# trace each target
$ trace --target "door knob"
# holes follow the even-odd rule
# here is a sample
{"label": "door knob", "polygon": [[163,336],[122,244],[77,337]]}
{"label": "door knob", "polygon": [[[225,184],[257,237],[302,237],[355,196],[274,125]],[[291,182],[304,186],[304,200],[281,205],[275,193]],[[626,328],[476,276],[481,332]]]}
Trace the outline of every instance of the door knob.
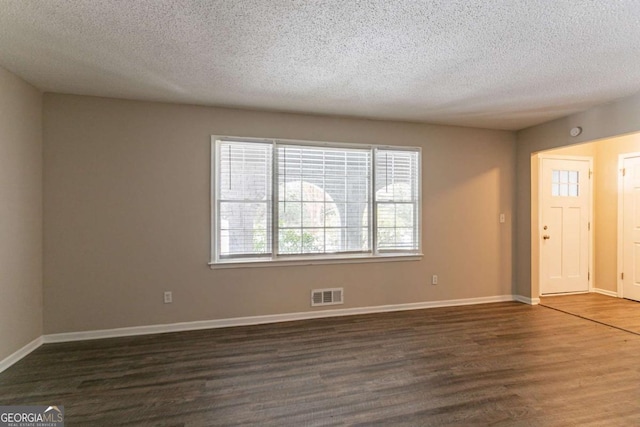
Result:
{"label": "door knob", "polygon": [[549,235],[545,235],[544,234],[543,239],[546,240],[550,239],[550,236]]}

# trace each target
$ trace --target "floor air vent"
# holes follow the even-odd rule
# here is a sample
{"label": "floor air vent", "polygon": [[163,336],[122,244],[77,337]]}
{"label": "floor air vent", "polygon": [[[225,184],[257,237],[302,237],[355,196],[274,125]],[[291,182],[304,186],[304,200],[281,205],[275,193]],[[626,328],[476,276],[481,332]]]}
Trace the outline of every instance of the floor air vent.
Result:
{"label": "floor air vent", "polygon": [[333,288],[331,289],[318,289],[312,290],[311,297],[311,306],[317,306],[330,305],[343,304],[343,288]]}

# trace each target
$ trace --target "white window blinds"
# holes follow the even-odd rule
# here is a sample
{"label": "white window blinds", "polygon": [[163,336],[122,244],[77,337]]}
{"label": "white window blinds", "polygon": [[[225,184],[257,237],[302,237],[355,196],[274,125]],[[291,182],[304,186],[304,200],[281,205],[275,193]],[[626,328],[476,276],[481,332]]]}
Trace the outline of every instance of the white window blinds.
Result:
{"label": "white window blinds", "polygon": [[319,143],[300,141],[258,140],[230,137],[215,139],[213,169],[212,262],[290,259],[301,256],[312,257],[382,256],[388,253],[420,254],[420,152],[417,148]]}
{"label": "white window blinds", "polygon": [[277,212],[278,222],[278,254],[296,254],[366,252],[370,251],[370,237],[369,220],[366,210],[369,200],[370,189],[371,151],[367,149],[349,149],[285,145],[277,145],[278,161],[278,208]]}
{"label": "white window blinds", "polygon": [[392,251],[416,251],[419,247],[419,228],[418,224],[419,216],[419,153],[415,151],[407,151],[380,149],[376,151],[376,185],[375,198],[377,247],[379,252]]}
{"label": "white window blinds", "polygon": [[272,144],[236,141],[220,141],[217,147],[217,176],[218,252],[221,258],[270,255],[272,250],[271,238],[272,198]]}

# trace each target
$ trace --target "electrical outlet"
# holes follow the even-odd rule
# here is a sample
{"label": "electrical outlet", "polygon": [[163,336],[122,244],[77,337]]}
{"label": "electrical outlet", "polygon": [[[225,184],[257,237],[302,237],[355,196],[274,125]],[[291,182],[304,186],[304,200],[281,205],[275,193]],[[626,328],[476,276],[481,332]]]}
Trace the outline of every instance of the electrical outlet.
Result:
{"label": "electrical outlet", "polygon": [[438,283],[438,275],[432,275],[432,285],[437,285]]}
{"label": "electrical outlet", "polygon": [[170,291],[165,291],[164,294],[164,302],[165,304],[172,303],[172,292]]}

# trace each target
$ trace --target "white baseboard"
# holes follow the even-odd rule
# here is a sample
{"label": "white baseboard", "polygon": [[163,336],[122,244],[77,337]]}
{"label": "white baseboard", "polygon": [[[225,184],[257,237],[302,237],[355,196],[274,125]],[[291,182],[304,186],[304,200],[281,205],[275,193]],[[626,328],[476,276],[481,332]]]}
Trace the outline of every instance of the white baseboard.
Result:
{"label": "white baseboard", "polygon": [[322,310],[316,311],[245,317],[200,321],[110,329],[43,335],[44,343],[54,343],[131,336],[173,332],[219,328],[282,322],[320,318],[376,313],[444,307],[480,304],[510,301],[518,301],[525,302],[512,295],[501,295],[497,296],[414,303],[355,308]]}
{"label": "white baseboard", "polygon": [[[156,325],[64,333],[43,335],[39,337],[7,357],[0,362],[0,372],[4,371],[39,347],[44,343],[54,343],[87,340],[164,333],[195,330],[273,323],[311,319],[409,310],[470,305],[500,302],[517,301],[532,304],[528,298],[510,295],[500,295],[498,296],[424,302],[343,309],[333,309],[294,313],[245,317]],[[538,303],[540,299],[535,299],[534,305]]]}
{"label": "white baseboard", "polygon": [[618,297],[618,295],[616,291],[612,291],[599,288],[594,288],[593,287],[592,292],[601,294],[613,297]]}
{"label": "white baseboard", "polygon": [[519,295],[514,295],[513,298],[516,301],[527,304],[532,305],[538,305],[540,302],[540,298],[531,298]]}
{"label": "white baseboard", "polygon": [[0,361],[0,373],[7,369],[13,365],[39,347],[43,344],[43,337],[41,336],[34,340]]}

